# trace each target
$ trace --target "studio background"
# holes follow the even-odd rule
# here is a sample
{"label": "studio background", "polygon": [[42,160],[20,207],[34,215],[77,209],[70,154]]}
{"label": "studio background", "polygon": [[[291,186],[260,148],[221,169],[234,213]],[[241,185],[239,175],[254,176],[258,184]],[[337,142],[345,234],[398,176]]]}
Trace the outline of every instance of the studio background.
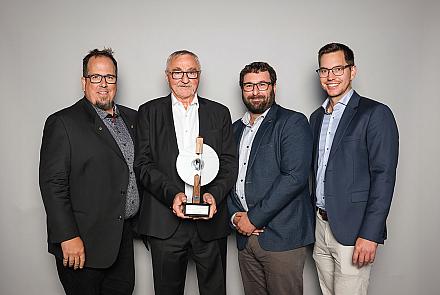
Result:
{"label": "studio background", "polygon": [[[167,56],[175,50],[188,49],[198,54],[202,65],[202,77],[198,94],[229,106],[234,121],[244,113],[238,81],[239,70],[252,61],[268,61],[278,73],[277,102],[283,106],[302,112],[307,116],[322,103],[324,97],[315,70],[317,66],[317,52],[324,44],[335,41],[347,44],[354,50],[358,73],[353,85],[360,94],[383,102],[393,109],[400,132],[400,153],[395,194],[388,221],[388,240],[379,249],[371,277],[370,294],[438,294],[438,246],[440,242],[438,224],[439,142],[438,87],[440,76],[439,50],[440,4],[437,0],[339,1],[230,1],[169,1],[136,0],[128,1],[0,0],[0,119],[1,141],[0,203],[1,265],[0,294],[63,294],[57,275],[53,256],[47,253],[45,215],[38,186],[38,164],[43,125],[48,115],[75,102],[82,97],[80,79],[82,72],[82,58],[93,48],[112,47],[120,69],[117,102],[136,109],[145,101],[168,94],[164,71]],[[141,242],[135,242],[136,275],[135,294],[153,294],[151,257]],[[243,294],[234,236],[229,236],[227,288],[229,294]],[[304,271],[305,295],[320,294],[315,270],[310,256]],[[187,278],[186,294],[198,294],[194,265],[190,264]]]}

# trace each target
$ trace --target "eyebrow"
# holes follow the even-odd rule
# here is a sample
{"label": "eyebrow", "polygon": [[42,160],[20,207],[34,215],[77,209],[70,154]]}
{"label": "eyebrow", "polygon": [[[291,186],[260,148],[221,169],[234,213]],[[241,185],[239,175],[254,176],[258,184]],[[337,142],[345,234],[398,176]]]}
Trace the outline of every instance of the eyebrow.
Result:
{"label": "eyebrow", "polygon": [[271,83],[271,81],[268,81],[263,80],[259,81],[254,83],[255,82],[243,82],[243,84],[250,84],[265,83]]}
{"label": "eyebrow", "polygon": [[199,71],[198,69],[194,68],[193,67],[188,69],[189,70],[184,70],[179,67],[177,67],[170,70],[171,71],[183,71],[188,72],[195,71]]}

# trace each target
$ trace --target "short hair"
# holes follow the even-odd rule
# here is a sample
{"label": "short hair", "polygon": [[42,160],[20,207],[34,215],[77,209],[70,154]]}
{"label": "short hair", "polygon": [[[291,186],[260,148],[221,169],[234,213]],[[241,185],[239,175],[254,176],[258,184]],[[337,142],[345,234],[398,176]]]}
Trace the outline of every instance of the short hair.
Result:
{"label": "short hair", "polygon": [[201,69],[201,65],[198,56],[194,53],[188,50],[179,50],[170,54],[168,58],[167,59],[165,72],[167,72],[170,64],[173,59],[179,56],[185,55],[189,55],[193,57],[195,60],[200,71]]}
{"label": "short hair", "polygon": [[275,70],[267,63],[265,62],[252,62],[244,67],[241,71],[240,73],[239,82],[240,87],[242,87],[244,78],[245,74],[252,73],[269,72],[271,82],[274,86],[276,83],[277,78]]}
{"label": "short hair", "polygon": [[113,56],[114,51],[110,48],[104,48],[103,50],[95,49],[91,50],[83,59],[83,77],[86,77],[88,74],[88,63],[90,59],[89,58],[102,56],[110,58],[113,63],[115,67],[115,73],[117,76],[117,62]]}
{"label": "short hair", "polygon": [[318,63],[320,66],[320,60],[322,56],[322,55],[339,51],[343,51],[345,60],[347,64],[351,65],[355,65],[354,60],[354,54],[352,50],[346,45],[339,43],[329,43],[321,48],[318,53]]}

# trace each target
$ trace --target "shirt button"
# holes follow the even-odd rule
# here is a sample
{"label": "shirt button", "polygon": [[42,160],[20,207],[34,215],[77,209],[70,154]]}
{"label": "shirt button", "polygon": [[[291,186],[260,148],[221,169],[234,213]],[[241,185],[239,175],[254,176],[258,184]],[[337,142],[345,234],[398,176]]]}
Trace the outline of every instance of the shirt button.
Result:
{"label": "shirt button", "polygon": [[243,179],[239,180],[242,182],[243,182]]}
{"label": "shirt button", "polygon": [[243,164],[246,165],[246,163]]}
{"label": "shirt button", "polygon": [[249,148],[249,146],[245,147],[248,148]]}

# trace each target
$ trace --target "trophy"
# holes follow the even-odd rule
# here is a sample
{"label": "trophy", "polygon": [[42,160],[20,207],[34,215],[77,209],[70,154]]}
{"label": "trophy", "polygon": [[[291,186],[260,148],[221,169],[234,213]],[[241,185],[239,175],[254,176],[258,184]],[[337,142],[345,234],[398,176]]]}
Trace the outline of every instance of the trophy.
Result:
{"label": "trophy", "polygon": [[196,217],[209,217],[210,205],[206,203],[204,203],[201,194],[201,187],[211,182],[217,175],[219,168],[219,160],[215,151],[208,145],[203,143],[203,137],[197,137],[196,139],[195,152],[185,151],[181,152],[177,158],[176,163],[177,172],[183,181],[188,184],[193,186],[193,192],[192,196],[187,196],[187,202],[183,204],[183,212],[185,216]]}

